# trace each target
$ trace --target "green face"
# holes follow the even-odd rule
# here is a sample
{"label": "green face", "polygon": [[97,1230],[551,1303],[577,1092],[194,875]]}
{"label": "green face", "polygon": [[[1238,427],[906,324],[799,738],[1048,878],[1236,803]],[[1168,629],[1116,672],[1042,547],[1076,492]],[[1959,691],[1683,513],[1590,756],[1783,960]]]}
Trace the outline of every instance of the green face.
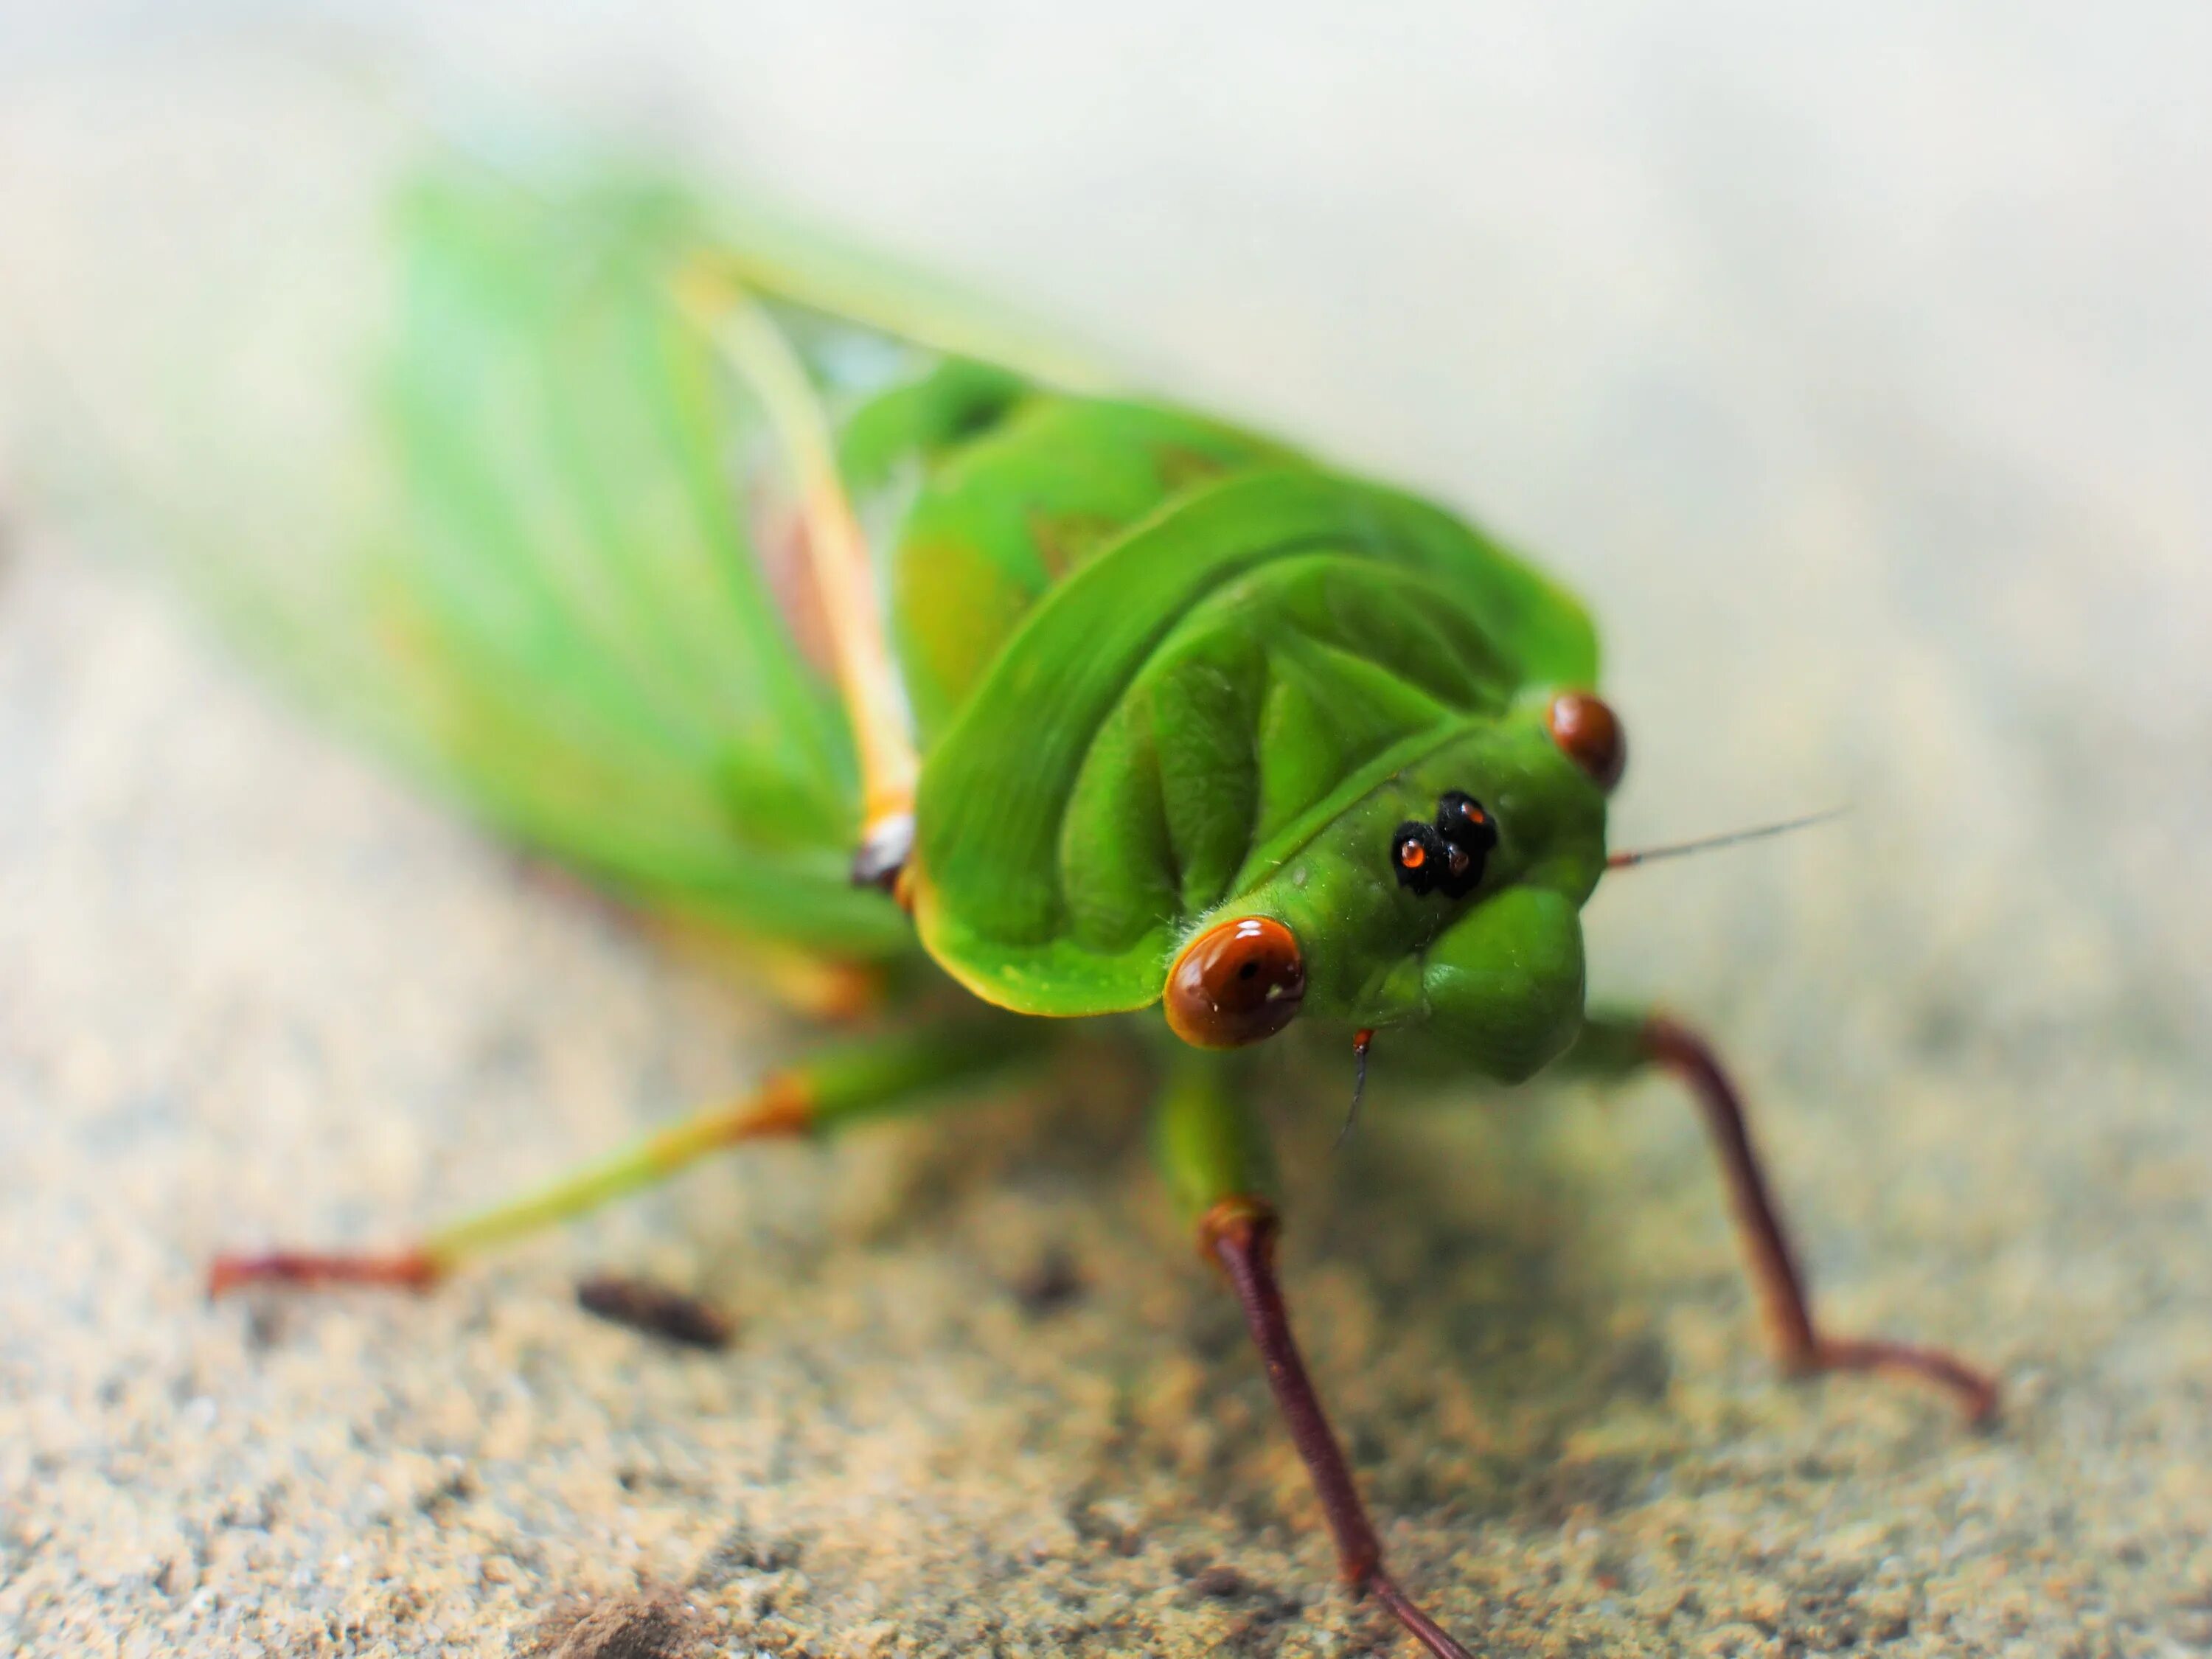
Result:
{"label": "green face", "polygon": [[1540,696],[1517,705],[1492,723],[1465,732],[1383,782],[1291,853],[1270,878],[1200,921],[1166,977],[1167,1018],[1181,1036],[1205,1046],[1236,1046],[1299,1021],[1377,1030],[1419,1025],[1470,1068],[1506,1081],[1529,1076],[1571,1042],[1581,1022],[1584,973],[1578,912],[1604,868],[1604,788],[1552,732],[1553,699]]}

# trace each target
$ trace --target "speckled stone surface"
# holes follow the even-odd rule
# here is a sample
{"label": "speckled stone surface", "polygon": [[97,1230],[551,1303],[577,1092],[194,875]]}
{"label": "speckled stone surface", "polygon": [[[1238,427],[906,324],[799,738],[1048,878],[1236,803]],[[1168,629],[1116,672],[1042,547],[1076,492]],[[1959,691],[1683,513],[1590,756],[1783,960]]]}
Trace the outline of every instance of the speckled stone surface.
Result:
{"label": "speckled stone surface", "polygon": [[[1617,836],[1650,842],[1849,798],[1843,826],[1609,884],[1589,911],[1596,989],[1693,1015],[1735,1056],[1833,1321],[1955,1344],[2002,1371],[2011,1408],[1983,1435],[1920,1393],[1857,1380],[1784,1385],[1765,1364],[1697,1121],[1666,1085],[1414,1104],[1388,1084],[1348,1151],[1331,1156],[1334,1095],[1281,1110],[1292,1306],[1403,1577],[1479,1653],[2166,1656],[2212,1650],[2212,355],[2208,144],[2186,66],[2208,43],[2185,8],[2038,23],[2007,9],[1878,7],[1790,29],[1716,8],[1583,7],[1530,17],[1437,8],[1348,42],[1295,16],[1144,15],[1074,21],[662,11],[658,27],[391,14],[392,37],[549,106],[634,118],[1086,324],[1174,380],[1477,507],[1592,594],[1636,750]],[[767,1147],[477,1272],[433,1297],[207,1306],[198,1275],[225,1244],[382,1238],[561,1167],[813,1040],[526,868],[267,696],[54,479],[50,370],[87,302],[68,277],[78,185],[115,172],[118,109],[183,134],[210,100],[250,127],[212,23],[185,49],[133,50],[120,13],[88,35],[22,23],[1,111],[2,497],[11,539],[0,574],[0,1652],[34,1655],[1337,1655],[1410,1650],[1334,1589],[1316,1511],[1238,1327],[1149,1176],[1135,1104],[1103,1073],[817,1150]],[[611,1267],[700,1289],[738,1322],[727,1352],[677,1352],[580,1314],[572,1280]]]}

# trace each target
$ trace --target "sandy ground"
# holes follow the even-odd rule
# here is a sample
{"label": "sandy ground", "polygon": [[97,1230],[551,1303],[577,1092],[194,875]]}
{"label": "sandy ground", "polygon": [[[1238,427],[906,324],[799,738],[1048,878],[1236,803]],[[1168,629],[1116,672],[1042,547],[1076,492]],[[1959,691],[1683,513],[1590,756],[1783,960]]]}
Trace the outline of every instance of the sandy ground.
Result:
{"label": "sandy ground", "polygon": [[[1594,596],[1637,751],[1617,835],[1649,842],[1848,797],[1850,819],[1793,842],[1622,878],[1589,913],[1598,991],[1694,1014],[1738,1057],[1825,1300],[1839,1325],[1948,1340],[2003,1373],[2010,1410],[1981,1435],[1918,1393],[1856,1380],[1785,1386],[1764,1362],[1698,1125],[1663,1084],[1409,1109],[1383,1083],[1367,1129],[1334,1158],[1326,1109],[1284,1122],[1293,1306],[1403,1576],[1480,1653],[2166,1656],[2212,1650],[2212,554],[2209,144],[2184,66],[2206,43],[2180,8],[2089,28],[1940,7],[1787,33],[1691,8],[1660,23],[1605,9],[1413,21],[1350,52],[1317,25],[1185,21],[1172,68],[1146,55],[1167,17],[925,30],[883,18],[678,20],[696,50],[611,49],[592,16],[444,42],[552,105],[686,109],[699,147],[1055,307],[1226,402],[1481,508]],[[562,1166],[811,1040],[532,872],[268,697],[56,483],[48,410],[27,370],[10,380],[0,598],[0,1650],[31,1655],[1340,1654],[1406,1650],[1334,1589],[1316,1513],[1229,1306],[1182,1240],[1110,1076],[817,1150],[767,1149],[507,1259],[431,1297],[208,1307],[198,1274],[224,1244],[381,1237]],[[195,58],[79,49],[57,27],[0,103],[0,267],[34,279],[0,345],[66,336],[77,185],[114,172],[110,116],[147,89],[229,85]],[[703,1290],[738,1322],[726,1352],[679,1353],[581,1315],[572,1280],[611,1265]],[[949,64],[998,70],[948,112]]]}

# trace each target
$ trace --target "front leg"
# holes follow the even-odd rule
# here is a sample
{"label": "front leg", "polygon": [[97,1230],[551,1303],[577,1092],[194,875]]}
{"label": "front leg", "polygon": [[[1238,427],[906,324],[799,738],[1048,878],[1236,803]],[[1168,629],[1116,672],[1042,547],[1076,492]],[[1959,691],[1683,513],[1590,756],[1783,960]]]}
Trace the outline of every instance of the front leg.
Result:
{"label": "front leg", "polygon": [[1261,1189],[1267,1183],[1265,1146],[1248,1107],[1231,1090],[1234,1063],[1212,1054],[1182,1054],[1155,1118],[1155,1146],[1164,1176],[1196,1221],[1200,1251],[1224,1273],[1241,1306],[1284,1421],[1311,1478],[1338,1552],[1340,1576],[1356,1595],[1372,1595],[1435,1659],[1470,1659],[1468,1652],[1416,1607],[1391,1577],[1343,1452],[1310,1380],[1293,1335],[1275,1267],[1279,1220]]}
{"label": "front leg", "polygon": [[1838,1336],[1823,1330],[1815,1319],[1804,1277],[1753,1142],[1740,1096],[1708,1043],[1698,1035],[1662,1014],[1636,1018],[1592,1018],[1571,1059],[1577,1069],[1619,1075],[1649,1066],[1668,1072],[1687,1086],[1705,1115],[1718,1155],[1763,1319],[1784,1369],[1794,1376],[1837,1370],[1879,1371],[1922,1379],[1950,1393],[1977,1425],[1995,1419],[2000,1392],[1996,1380],[1944,1350],[1880,1339]]}

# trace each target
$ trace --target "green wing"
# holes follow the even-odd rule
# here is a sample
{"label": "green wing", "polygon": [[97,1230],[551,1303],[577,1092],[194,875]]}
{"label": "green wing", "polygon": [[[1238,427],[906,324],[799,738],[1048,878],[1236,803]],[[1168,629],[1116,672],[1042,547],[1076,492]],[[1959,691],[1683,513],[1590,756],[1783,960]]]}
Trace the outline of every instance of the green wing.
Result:
{"label": "green wing", "polygon": [[[511,837],[576,866],[632,902],[845,958],[878,957],[913,949],[912,928],[888,898],[849,884],[860,809],[851,739],[831,682],[801,642],[811,597],[787,462],[762,410],[676,298],[683,276],[706,261],[763,294],[834,417],[930,374],[951,350],[991,353],[1025,372],[1082,378],[1079,366],[939,291],[804,234],[769,215],[605,168],[535,165],[526,178],[448,155],[420,170],[396,197],[390,217],[388,289],[373,347],[348,367],[372,412],[320,524],[302,514],[283,542],[248,532],[252,501],[197,506],[186,572],[289,681]],[[282,441],[253,465],[281,480]]]}
{"label": "green wing", "polygon": [[759,559],[760,501],[773,495],[777,458],[742,396],[671,301],[672,284],[709,241],[701,210],[672,191],[619,183],[551,200],[498,184],[448,175],[416,184],[399,207],[400,283],[396,344],[382,390],[398,508],[366,561],[364,605],[390,673],[388,721],[426,765],[509,834],[581,864],[643,902],[714,916],[767,935],[875,954],[899,945],[900,918],[845,876],[858,818],[851,746],[833,696],[793,643]]}
{"label": "green wing", "polygon": [[[854,890],[847,872],[859,819],[852,744],[832,691],[796,647],[760,556],[775,526],[781,459],[759,415],[672,300],[680,274],[715,243],[707,213],[675,190],[615,180],[555,198],[453,173],[416,183],[399,206],[400,301],[383,398],[398,507],[364,558],[362,600],[388,676],[384,724],[428,769],[508,834],[586,867],[637,901],[851,957],[902,948],[908,930],[884,896]],[[896,370],[896,343],[856,329],[837,339],[816,330],[817,351]]]}

